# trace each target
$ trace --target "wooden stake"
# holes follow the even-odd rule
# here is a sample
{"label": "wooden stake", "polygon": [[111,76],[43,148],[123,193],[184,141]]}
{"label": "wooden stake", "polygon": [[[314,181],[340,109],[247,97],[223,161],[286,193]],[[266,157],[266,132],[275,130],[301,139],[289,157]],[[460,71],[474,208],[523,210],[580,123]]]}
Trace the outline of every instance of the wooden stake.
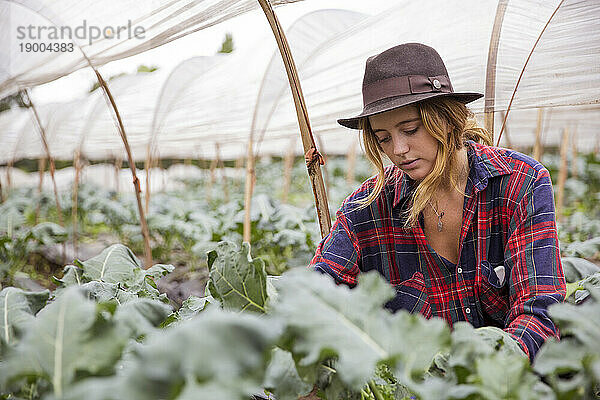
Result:
{"label": "wooden stake", "polygon": [[358,141],[354,140],[350,148],[346,158],[347,164],[346,177],[346,181],[348,185],[353,185],[355,180],[355,171],[357,147],[357,142]]}
{"label": "wooden stake", "polygon": [[[514,146],[513,148],[513,143],[512,143],[507,125],[505,125],[505,137],[507,145],[508,148],[517,150]],[[502,119],[504,119],[505,113],[504,111],[501,111],[501,115]]]}
{"label": "wooden stake", "polygon": [[[45,131],[37,110],[31,100],[30,94],[28,89],[26,89],[21,92],[22,102],[33,111],[34,119],[41,137],[43,146],[46,153],[46,156],[49,162],[50,172],[54,193],[59,223],[60,226],[64,227],[64,223],[58,193],[55,176],[55,164],[50,152]],[[62,263],[65,264],[66,260],[66,244],[63,242],[62,249]]]}
{"label": "wooden stake", "polygon": [[567,128],[565,128],[562,135],[560,154],[561,162],[559,171],[558,182],[558,198],[556,208],[556,212],[557,220],[562,220],[562,215],[564,203],[564,195],[565,183],[567,179],[568,169],[568,165],[567,161],[568,157],[569,139],[569,132]]}
{"label": "wooden stake", "polygon": [[536,48],[542,36],[546,30],[552,20],[557,13],[559,9],[563,4],[565,0],[561,0],[539,34],[534,44],[531,49],[525,62],[522,68],[509,102],[506,112],[505,117],[503,121],[501,130],[498,136],[497,146],[498,145],[502,136],[508,115],[510,110],[521,80],[524,74],[526,68],[530,60],[532,55]]}
{"label": "wooden stake", "polygon": [[250,135],[248,142],[247,150],[246,171],[245,190],[244,207],[245,211],[243,227],[243,241],[251,244],[251,202],[255,176],[255,170],[253,149],[253,141]]}
{"label": "wooden stake", "polygon": [[245,160],[244,156],[241,156],[236,159],[235,163],[236,177],[236,187],[241,191],[243,187],[244,183],[245,184],[242,178],[245,176]]}
{"label": "wooden stake", "polygon": [[543,108],[538,109],[535,141],[533,151],[533,159],[540,161],[543,152],[542,137],[543,113]]}
{"label": "wooden stake", "polygon": [[323,157],[323,170],[324,182],[324,186],[326,189],[326,198],[330,197],[329,189],[330,189],[332,185],[330,183],[330,176],[328,172],[328,168],[326,162],[327,158],[323,143],[320,135],[315,135],[318,144],[321,149],[322,159]]}
{"label": "wooden stake", "polygon": [[134,187],[140,220],[142,233],[144,239],[145,251],[145,258],[146,268],[149,268],[152,264],[152,256],[151,252],[149,231],[144,212],[141,199],[141,194],[140,183],[136,173],[136,169],[134,161],[125,131],[123,123],[115,101],[110,91],[106,82],[97,69],[93,67],[90,60],[86,57],[90,66],[94,71],[97,77],[98,82],[103,89],[106,98],[112,107],[112,109],[115,114],[117,122],[117,127],[125,148],[128,158],[130,169],[132,173]]}
{"label": "wooden stake", "polygon": [[276,15],[272,8],[269,0],[258,0],[270,25],[276,40],[285,66],[293,97],[299,124],[305,156],[307,163],[307,169],[314,195],[317,215],[319,222],[322,237],[326,236],[329,232],[331,227],[331,222],[327,200],[327,196],[320,167],[323,160],[319,154],[313,139],[307,110],[294,61],[285,35]]}
{"label": "wooden stake", "polygon": [[497,7],[496,14],[492,32],[489,45],[487,62],[486,75],[484,118],[484,124],[485,128],[493,137],[494,131],[494,124],[495,92],[496,76],[497,56],[501,31],[503,20],[508,3],[508,0],[499,0]]}
{"label": "wooden stake", "polygon": [[295,142],[295,138],[292,138],[284,159],[284,171],[283,182],[282,199],[282,203],[287,203],[290,188],[294,162],[295,156],[294,152]]}
{"label": "wooden stake", "polygon": [[32,110],[35,122],[41,137],[42,142],[48,161],[49,161],[50,171],[53,187],[59,222],[60,226],[64,226],[62,215],[62,210],[60,205],[57,187],[55,177],[55,167],[54,160],[50,153],[49,146],[47,140],[46,133],[36,108],[32,102],[28,89],[21,92],[23,97],[23,92],[25,95],[22,100],[25,105]]}

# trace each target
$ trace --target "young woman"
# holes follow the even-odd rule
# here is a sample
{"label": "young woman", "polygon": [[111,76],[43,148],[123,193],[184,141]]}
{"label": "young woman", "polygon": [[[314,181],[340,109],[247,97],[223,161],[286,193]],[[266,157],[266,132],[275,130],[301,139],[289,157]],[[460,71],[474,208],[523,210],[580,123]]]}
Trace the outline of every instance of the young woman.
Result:
{"label": "young woman", "polygon": [[[476,327],[496,326],[511,335],[531,360],[547,338],[560,334],[546,311],[549,305],[565,300],[566,288],[560,257],[554,211],[553,191],[548,171],[536,160],[511,150],[492,147],[492,139],[485,130],[478,128],[465,104],[484,96],[477,93],[454,93],[443,60],[433,48],[421,44],[411,43],[393,47],[367,60],[362,90],[364,107],[362,113],[352,118],[337,120],[342,126],[362,130],[366,154],[379,173],[365,182],[343,202],[331,231],[321,242],[311,263],[312,267],[333,277],[337,281],[354,287],[361,272],[376,270],[395,287],[397,296],[386,305],[393,310],[404,309],[431,317],[443,317],[450,325],[458,321],[467,321]],[[393,164],[384,168],[382,158],[384,154]]]}

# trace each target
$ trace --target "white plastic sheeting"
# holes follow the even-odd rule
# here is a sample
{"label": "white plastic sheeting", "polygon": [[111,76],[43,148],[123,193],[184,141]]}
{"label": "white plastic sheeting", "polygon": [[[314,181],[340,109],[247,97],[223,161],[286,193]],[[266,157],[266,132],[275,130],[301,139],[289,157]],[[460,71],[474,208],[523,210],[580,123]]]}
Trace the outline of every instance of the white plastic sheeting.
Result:
{"label": "white plastic sheeting", "polygon": [[[266,37],[253,48],[223,56],[191,58],[171,71],[125,77],[109,82],[122,116],[135,159],[145,159],[150,149],[155,157],[215,158],[217,142],[222,157],[230,159],[245,155],[250,132],[260,142],[260,154],[285,154],[292,145],[301,154],[296,116],[285,73],[273,38]],[[369,17],[342,10],[325,10],[305,15],[288,30],[288,39],[296,61],[312,127],[321,150],[325,153],[346,153],[356,133],[338,126],[335,119],[357,113],[361,110],[361,82],[366,58],[396,44],[407,42],[422,42],[437,49],[445,61],[455,90],[485,92],[488,51],[497,5],[495,1],[470,0],[422,1],[395,1],[392,8],[378,15]],[[600,2],[593,0],[510,0],[502,24],[497,59],[495,97],[495,131],[497,136],[502,123],[501,116],[514,96],[507,124],[508,138],[514,147],[529,146],[534,142],[539,107],[544,108],[542,134],[545,145],[558,145],[563,128],[576,132],[580,148],[591,150],[600,137],[600,23]],[[100,91],[95,91],[91,96],[70,104],[39,105],[39,111],[48,132],[52,155],[69,160],[77,148],[89,159],[123,157],[123,147],[112,118]],[[0,113],[0,142],[0,162],[43,156],[38,133],[22,112]],[[471,108],[482,121],[484,99],[471,103]],[[503,135],[502,145],[508,144],[507,137]]]}
{"label": "white plastic sheeting", "polygon": [[[255,0],[119,0],[0,0],[0,41],[3,45],[0,49],[0,98],[23,87],[29,87],[48,82],[91,64],[97,67],[113,61],[146,51],[257,8],[259,3]],[[46,46],[49,42],[59,45],[58,51],[39,50],[39,44]],[[293,2],[299,0],[271,0],[274,6]],[[37,51],[30,46],[37,42]]]}

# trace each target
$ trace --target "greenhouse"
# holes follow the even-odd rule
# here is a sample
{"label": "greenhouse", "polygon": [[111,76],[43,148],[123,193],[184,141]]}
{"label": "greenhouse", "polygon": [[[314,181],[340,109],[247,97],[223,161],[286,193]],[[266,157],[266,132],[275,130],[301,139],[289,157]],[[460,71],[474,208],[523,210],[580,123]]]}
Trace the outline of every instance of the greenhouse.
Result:
{"label": "greenhouse", "polygon": [[[307,0],[156,0],[145,2],[0,0],[0,398],[6,399],[424,399],[600,399],[600,2],[593,0],[481,0],[344,2]],[[365,180],[378,179],[365,135],[343,126],[336,120],[359,114],[367,102],[362,77],[374,56],[403,43],[422,43],[437,50],[448,72],[451,92],[481,92],[482,97],[467,104],[479,126],[489,132],[490,148],[516,150],[550,181],[550,219],[541,231],[526,231],[522,240],[532,246],[500,242],[506,258],[489,269],[501,280],[490,288],[516,304],[517,292],[530,284],[532,297],[559,279],[567,282],[559,304],[548,305],[547,321],[558,330],[532,355],[507,327],[520,305],[498,321],[480,326],[467,317],[454,324],[435,312],[390,312],[389,304],[401,289],[388,272],[359,274],[357,287],[310,271],[327,246],[334,246],[340,224],[353,233],[353,257],[366,251],[358,230],[342,211]],[[546,277],[535,253],[548,229],[556,236],[557,276]],[[429,214],[441,233],[452,212],[438,213],[431,197],[421,216],[424,235]],[[458,260],[449,264],[460,266],[470,229],[457,219]],[[378,233],[370,239],[385,250],[388,239],[382,216],[371,215]],[[509,213],[534,212],[540,195],[532,191],[530,203],[515,201]],[[386,165],[406,172],[372,131]],[[512,263],[524,258],[532,274],[519,281]],[[502,199],[528,189],[503,186]],[[475,286],[482,283],[481,260],[473,268]],[[482,216],[478,207],[478,227],[497,216]],[[511,220],[509,235],[525,228]],[[473,291],[483,305],[490,293]],[[519,312],[533,314],[534,305],[523,305]],[[394,230],[396,246],[405,239]],[[425,276],[427,291],[436,286]],[[405,248],[387,246],[390,254]]]}

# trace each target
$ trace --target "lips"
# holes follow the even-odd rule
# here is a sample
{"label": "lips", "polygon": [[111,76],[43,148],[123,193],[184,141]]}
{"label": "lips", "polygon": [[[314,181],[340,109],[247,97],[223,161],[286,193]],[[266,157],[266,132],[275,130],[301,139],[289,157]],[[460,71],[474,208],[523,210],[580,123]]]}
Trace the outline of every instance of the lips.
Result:
{"label": "lips", "polygon": [[399,166],[403,168],[409,168],[407,169],[414,168],[416,165],[416,161],[417,163],[418,159],[414,159],[400,164]]}

